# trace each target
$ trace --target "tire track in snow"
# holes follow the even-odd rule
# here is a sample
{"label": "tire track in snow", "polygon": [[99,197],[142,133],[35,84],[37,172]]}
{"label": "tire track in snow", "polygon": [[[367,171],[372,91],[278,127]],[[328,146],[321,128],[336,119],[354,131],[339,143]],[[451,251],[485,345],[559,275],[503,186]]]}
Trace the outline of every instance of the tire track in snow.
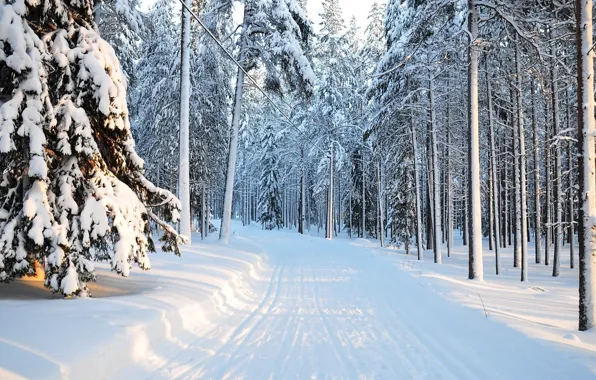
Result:
{"label": "tire track in snow", "polygon": [[[285,265],[278,265],[275,272],[271,278],[267,293],[263,300],[257,309],[237,327],[232,335],[227,341],[214,355],[198,365],[194,367],[193,371],[198,370],[196,374],[200,377],[215,378],[222,378],[228,373],[232,372],[236,368],[233,363],[238,361],[236,357],[244,347],[245,343],[257,332],[266,319],[267,315],[276,307],[279,301],[280,290],[282,279],[285,269]],[[229,349],[233,349],[232,353],[226,354]],[[206,367],[206,372],[202,369]],[[220,362],[212,363],[217,360]]]}
{"label": "tire track in snow", "polygon": [[[265,295],[257,307],[235,327],[230,335],[222,345],[212,354],[204,358],[195,364],[189,367],[185,367],[184,363],[195,360],[197,358],[188,355],[195,355],[204,353],[205,336],[201,336],[190,344],[188,346],[186,350],[181,351],[169,359],[166,364],[156,371],[155,374],[165,376],[168,378],[177,378],[197,375],[201,377],[202,368],[204,364],[217,357],[221,356],[233,343],[253,320],[267,308],[268,302],[273,296],[276,281],[279,277],[282,270],[282,266],[276,266],[271,275]],[[213,330],[221,330],[221,325]],[[210,331],[206,336],[213,335]]]}
{"label": "tire track in snow", "polygon": [[336,358],[341,366],[345,376],[348,377],[352,374],[357,374],[349,359],[347,361],[344,354],[343,356],[339,349],[342,345],[338,339],[334,334],[327,320],[327,318],[321,306],[320,293],[314,266],[311,267],[312,273],[313,287],[316,310],[331,344],[332,349]]}

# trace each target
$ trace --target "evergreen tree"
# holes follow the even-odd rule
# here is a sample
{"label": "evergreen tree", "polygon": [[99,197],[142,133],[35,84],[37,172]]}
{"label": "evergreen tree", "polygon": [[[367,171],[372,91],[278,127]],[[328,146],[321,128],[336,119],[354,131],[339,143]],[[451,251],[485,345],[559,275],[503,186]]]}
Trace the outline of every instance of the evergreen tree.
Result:
{"label": "evergreen tree", "polygon": [[95,32],[92,14],[93,1],[66,0],[29,2],[1,0],[0,44],[5,47],[0,57],[0,99],[0,167],[3,171],[0,188],[0,280],[6,282],[23,275],[34,273],[36,262],[45,268],[46,287],[66,295],[86,293],[86,283],[95,279],[93,261],[108,260],[113,270],[124,276],[128,276],[132,261],[144,269],[150,268],[147,252],[154,249],[150,227],[150,219],[165,229],[163,250],[178,252],[179,237],[170,226],[158,218],[153,210],[158,205],[167,220],[177,221],[180,207],[179,201],[169,192],[156,187],[143,176],[143,162],[136,153],[130,129],[126,99],[125,81],[113,48]]}
{"label": "evergreen tree", "polygon": [[261,195],[259,200],[260,218],[260,222],[264,228],[270,230],[276,228],[280,228],[283,224],[280,193],[279,178],[279,163],[275,131],[270,123],[265,129],[261,145],[263,156],[261,161],[262,169],[261,182],[260,180]]}

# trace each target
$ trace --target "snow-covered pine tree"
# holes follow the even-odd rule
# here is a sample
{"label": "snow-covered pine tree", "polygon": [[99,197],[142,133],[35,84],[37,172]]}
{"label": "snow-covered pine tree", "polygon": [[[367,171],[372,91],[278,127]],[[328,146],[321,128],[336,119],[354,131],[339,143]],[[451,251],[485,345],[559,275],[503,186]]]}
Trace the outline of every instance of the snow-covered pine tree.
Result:
{"label": "snow-covered pine tree", "polygon": [[[242,28],[238,43],[238,60],[247,72],[261,66],[265,71],[265,88],[271,91],[280,92],[284,81],[289,91],[297,91],[308,97],[313,93],[315,81],[315,76],[301,46],[302,42],[306,41],[312,33],[311,24],[303,10],[296,0],[270,0],[266,1],[244,0],[244,16]],[[220,233],[220,240],[229,244],[236,159],[238,146],[238,131],[240,123],[242,104],[242,96],[244,85],[244,72],[239,69],[237,76],[232,119],[232,131],[230,140],[223,211]]]}
{"label": "snow-covered pine tree", "polygon": [[138,10],[139,0],[99,0],[95,2],[94,13],[94,18],[102,38],[112,46],[119,61],[123,72],[127,80],[128,87],[134,86],[135,74],[135,63],[139,58],[139,52],[140,34],[144,27],[142,15]]}
{"label": "snow-covered pine tree", "polygon": [[259,202],[260,217],[259,221],[263,226],[263,228],[270,230],[276,228],[280,228],[283,224],[279,179],[279,161],[275,131],[271,123],[266,126],[261,143],[261,147],[263,155],[261,160],[262,170],[260,185],[261,192]]}
{"label": "snow-covered pine tree", "polygon": [[66,295],[86,293],[86,283],[95,279],[93,261],[107,260],[117,273],[127,277],[133,261],[145,270],[151,267],[146,253],[154,249],[150,228],[151,219],[165,230],[163,251],[178,252],[179,237],[171,227],[156,216],[153,209],[159,206],[166,219],[172,221],[178,220],[180,204],[174,195],[153,185],[143,176],[143,162],[136,153],[130,130],[124,81],[119,63],[111,46],[102,39],[96,31],[92,16],[93,0],[45,0],[33,2],[0,0],[0,73],[0,164],[2,178],[0,185],[0,281],[6,282],[20,276],[34,273],[37,262],[45,268],[46,287]]}
{"label": "snow-covered pine tree", "polygon": [[147,175],[155,181],[157,185],[175,192],[177,188],[178,156],[178,130],[180,71],[180,53],[179,34],[174,19],[173,3],[169,0],[158,0],[154,5],[148,15],[143,41],[140,48],[142,58],[136,63],[135,72],[144,80],[136,82],[131,91],[133,118],[133,130],[139,153],[142,157],[151,158],[147,163]]}

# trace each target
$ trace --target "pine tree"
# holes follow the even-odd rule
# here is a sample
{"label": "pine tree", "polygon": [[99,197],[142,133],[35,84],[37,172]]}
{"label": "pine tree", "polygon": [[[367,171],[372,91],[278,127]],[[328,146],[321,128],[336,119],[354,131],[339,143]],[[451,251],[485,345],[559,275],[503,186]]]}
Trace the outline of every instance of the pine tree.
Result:
{"label": "pine tree", "polygon": [[261,194],[259,201],[260,217],[259,221],[263,226],[263,228],[270,230],[276,228],[280,228],[283,224],[280,193],[279,178],[279,163],[275,131],[270,123],[264,131],[261,147],[263,154],[261,161],[262,168],[262,172],[260,184]]}
{"label": "pine tree", "polygon": [[113,48],[95,32],[92,16],[93,1],[64,0],[31,2],[1,0],[0,44],[4,46],[4,53],[0,54],[1,89],[0,114],[0,166],[3,170],[0,187],[0,280],[6,282],[20,276],[34,273],[37,262],[45,268],[46,287],[70,296],[87,292],[86,282],[94,280],[94,261],[108,260],[113,270],[124,276],[128,276],[132,261],[144,270],[150,267],[147,252],[154,249],[150,227],[150,219],[165,229],[163,250],[178,252],[179,237],[171,227],[156,216],[153,209],[157,204],[168,221],[178,220],[180,203],[170,192],[157,188],[143,176],[143,162],[136,153],[130,130],[126,100],[125,81]]}

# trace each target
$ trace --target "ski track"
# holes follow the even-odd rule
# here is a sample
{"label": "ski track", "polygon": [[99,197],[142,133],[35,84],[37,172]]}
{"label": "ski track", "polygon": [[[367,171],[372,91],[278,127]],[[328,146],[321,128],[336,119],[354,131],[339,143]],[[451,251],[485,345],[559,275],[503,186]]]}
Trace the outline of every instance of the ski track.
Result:
{"label": "ski track", "polygon": [[372,256],[368,250],[345,241],[326,241],[318,238],[293,236],[280,232],[271,237],[255,231],[255,235],[245,238],[264,252],[271,267],[271,277],[257,284],[254,293],[263,296],[254,310],[230,309],[223,317],[222,324],[194,342],[168,360],[151,378],[210,379],[346,379],[350,378],[371,379],[500,379],[523,378],[549,379],[562,378],[573,367],[574,378],[593,378],[589,370],[567,358],[565,354],[484,317],[482,312],[451,303],[429,290],[410,275],[391,266],[382,257]]}

